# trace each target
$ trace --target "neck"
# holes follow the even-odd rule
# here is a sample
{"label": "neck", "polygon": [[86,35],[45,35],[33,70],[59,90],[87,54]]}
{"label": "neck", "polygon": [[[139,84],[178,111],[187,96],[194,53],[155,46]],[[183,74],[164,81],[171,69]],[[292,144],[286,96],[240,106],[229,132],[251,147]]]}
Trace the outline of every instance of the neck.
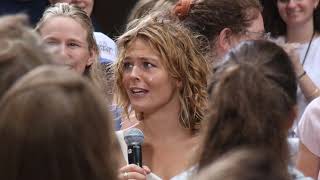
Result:
{"label": "neck", "polygon": [[289,43],[306,43],[310,41],[314,31],[313,19],[309,21],[305,24],[303,25],[289,26],[288,24],[287,28],[286,41]]}
{"label": "neck", "polygon": [[190,130],[183,127],[182,126],[179,121],[180,108],[180,104],[178,99],[176,100],[171,102],[157,111],[150,114],[144,114],[143,120],[139,123],[140,128],[143,130],[145,137],[151,141],[164,140],[176,140],[177,138],[181,138],[190,137],[191,133]]}

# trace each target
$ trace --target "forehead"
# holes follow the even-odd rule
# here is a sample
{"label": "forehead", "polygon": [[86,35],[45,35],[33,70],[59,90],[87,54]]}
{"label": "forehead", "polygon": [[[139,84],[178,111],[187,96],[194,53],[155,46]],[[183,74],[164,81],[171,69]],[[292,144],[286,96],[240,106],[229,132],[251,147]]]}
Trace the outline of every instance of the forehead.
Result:
{"label": "forehead", "polygon": [[257,13],[256,18],[255,18],[251,21],[251,25],[247,28],[248,31],[257,32],[264,32],[264,24],[262,16],[260,12],[255,12]]}
{"label": "forehead", "polygon": [[69,36],[77,37],[77,39],[80,38],[85,38],[85,40],[87,36],[87,32],[85,28],[79,22],[72,18],[68,17],[58,16],[54,16],[56,17],[51,17],[46,20],[40,29],[40,34],[45,35],[45,34],[49,34],[62,33]]}
{"label": "forehead", "polygon": [[148,38],[139,36],[134,38],[128,42],[127,43],[125,48],[127,53],[129,50],[136,49],[143,50],[147,50],[156,54],[159,54],[159,51],[155,44]]}
{"label": "forehead", "polygon": [[62,27],[73,26],[74,26],[81,29],[81,30],[85,29],[82,25],[77,19],[71,17],[55,15],[53,16],[47,17],[44,22],[43,27],[46,26],[54,24],[57,25],[57,24]]}

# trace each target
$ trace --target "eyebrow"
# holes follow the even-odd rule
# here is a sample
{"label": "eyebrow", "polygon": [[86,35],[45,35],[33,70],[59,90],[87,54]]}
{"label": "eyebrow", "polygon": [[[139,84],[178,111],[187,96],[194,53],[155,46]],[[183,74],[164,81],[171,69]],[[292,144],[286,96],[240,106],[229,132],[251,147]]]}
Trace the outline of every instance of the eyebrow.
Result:
{"label": "eyebrow", "polygon": [[[159,57],[152,55],[154,56],[141,56],[135,57],[135,58],[143,60],[148,60],[156,62],[159,61]],[[130,56],[126,56],[125,55],[124,60],[128,60],[133,59],[133,57],[129,55]]]}

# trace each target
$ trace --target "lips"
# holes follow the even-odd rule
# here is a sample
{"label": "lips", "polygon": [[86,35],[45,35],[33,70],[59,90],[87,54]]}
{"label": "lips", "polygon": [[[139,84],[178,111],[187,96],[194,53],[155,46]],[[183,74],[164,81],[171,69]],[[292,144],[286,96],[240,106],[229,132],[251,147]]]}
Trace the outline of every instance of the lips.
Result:
{"label": "lips", "polygon": [[287,14],[290,18],[290,16],[295,16],[300,12],[294,11],[291,11],[287,12]]}
{"label": "lips", "polygon": [[131,88],[129,89],[129,93],[134,96],[139,96],[140,97],[146,95],[149,91],[145,89],[136,87]]}

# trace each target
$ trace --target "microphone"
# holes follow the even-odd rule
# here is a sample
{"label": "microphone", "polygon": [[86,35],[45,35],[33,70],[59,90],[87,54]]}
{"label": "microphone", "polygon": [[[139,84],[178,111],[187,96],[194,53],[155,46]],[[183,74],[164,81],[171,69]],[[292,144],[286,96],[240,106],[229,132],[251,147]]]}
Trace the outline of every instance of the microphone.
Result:
{"label": "microphone", "polygon": [[129,164],[135,164],[141,167],[142,167],[142,152],[141,145],[143,144],[144,138],[142,131],[136,128],[132,128],[124,132],[124,139],[128,147],[128,160]]}

